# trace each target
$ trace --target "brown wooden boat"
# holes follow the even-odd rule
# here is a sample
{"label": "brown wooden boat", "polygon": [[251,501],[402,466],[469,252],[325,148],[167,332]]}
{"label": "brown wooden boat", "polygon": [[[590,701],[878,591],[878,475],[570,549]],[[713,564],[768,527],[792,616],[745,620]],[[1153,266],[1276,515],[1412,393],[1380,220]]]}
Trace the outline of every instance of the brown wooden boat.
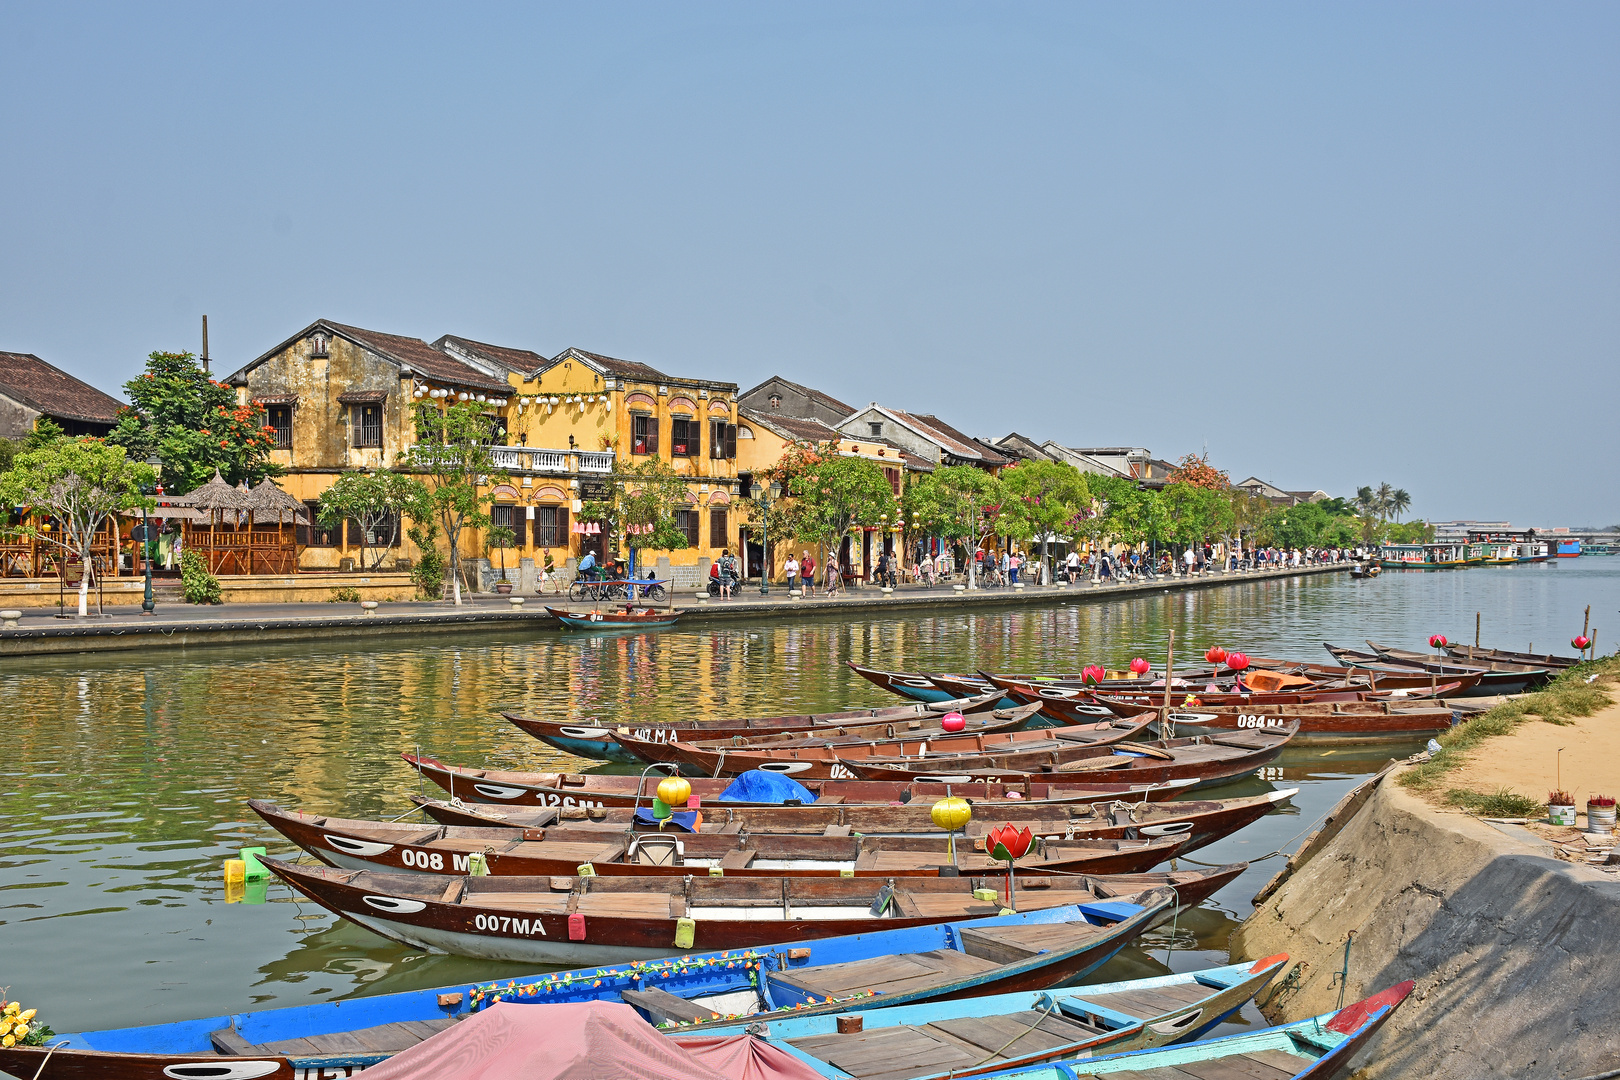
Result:
{"label": "brown wooden boat", "polygon": [[[1071,724],[1092,720],[1101,714],[1123,717],[1140,715],[1144,709],[1163,709],[1162,695],[1105,695],[1092,690],[1069,689],[1008,684],[1005,689],[1008,696],[1027,705],[1038,704],[1045,714]],[[1337,704],[1377,704],[1388,699],[1355,691],[1319,696],[1284,694],[1172,694],[1172,708],[1187,709],[1210,709],[1248,713],[1252,708],[1273,709],[1301,708]],[[1442,691],[1460,684],[1446,683],[1438,687]]]}
{"label": "brown wooden boat", "polygon": [[[1068,775],[1117,778],[1134,777],[1154,783],[1178,779],[1195,779],[1200,786],[1222,783],[1247,775],[1276,758],[1298,730],[1297,722],[1279,732],[1249,731],[1213,736],[1202,735],[1147,743],[1136,742],[1092,749],[1088,755],[1055,765],[1040,775],[1055,779]],[[965,757],[921,761],[909,758],[846,760],[842,762],[852,773],[869,780],[897,780],[905,778],[952,784],[997,780],[1016,783],[1030,775],[983,763],[984,757]]]}
{"label": "brown wooden boat", "polygon": [[923,734],[944,733],[939,721],[946,713],[959,712],[968,720],[967,730],[1013,730],[1026,720],[1010,723],[1012,713],[998,709],[1002,694],[994,692],[973,697],[935,703],[825,713],[746,718],[707,719],[675,724],[656,722],[603,723],[593,717],[581,720],[553,721],[503,711],[502,717],[537,739],[571,754],[599,759],[629,761],[638,760],[617,745],[616,733],[625,729],[638,738],[665,741],[742,737],[751,739],[786,733],[807,734],[824,731],[830,734],[866,732],[878,737]]}
{"label": "brown wooden boat", "polygon": [[758,747],[748,744],[657,743],[625,735],[620,736],[621,745],[648,762],[676,764],[685,775],[707,777],[732,776],[755,769],[801,778],[854,779],[845,769],[848,759],[955,759],[969,754],[998,762],[997,767],[1037,771],[1040,764],[1057,764],[1089,755],[1093,751],[1144,733],[1155,718],[1152,713],[1133,718],[1117,718],[1069,727],[921,739],[817,741],[795,746]]}
{"label": "brown wooden boat", "polygon": [[[1390,692],[1393,698],[1396,691],[1419,691],[1426,695],[1435,683],[1425,674],[1409,670],[1360,667],[1250,656],[1250,670],[1265,670],[1342,682],[1348,687]],[[1447,675],[1447,683],[1457,683],[1457,690],[1443,696],[1460,696],[1473,692],[1479,680],[1478,673],[1459,673]]]}
{"label": "brown wooden boat", "polygon": [[1380,668],[1380,679],[1385,669],[1408,673],[1427,673],[1432,682],[1447,681],[1470,675],[1478,676],[1478,681],[1469,695],[1484,696],[1522,692],[1545,683],[1551,675],[1546,669],[1528,669],[1521,665],[1488,665],[1483,662],[1470,664],[1416,654],[1407,654],[1407,658],[1334,646],[1324,642],[1324,647],[1339,661],[1365,668]]}
{"label": "brown wooden boat", "polygon": [[[753,877],[917,877],[993,873],[1005,867],[968,839],[956,844],[944,836],[920,835],[882,837],[704,833],[676,835],[454,826],[348,819],[291,812],[259,799],[248,804],[287,839],[332,867],[458,876],[468,874],[472,856],[481,854],[489,875],[531,877],[582,872],[587,865],[598,875],[661,877],[695,874]],[[1016,866],[1022,872],[1109,874],[1144,872],[1173,857],[1186,845],[1185,830],[1165,830],[1164,834],[1133,839],[1040,837]]]}
{"label": "brown wooden boat", "polygon": [[1563,670],[1582,662],[1580,658],[1555,655],[1511,651],[1456,644],[1448,644],[1442,647],[1453,659],[1469,662],[1488,661],[1527,665],[1533,667]]}
{"label": "brown wooden boat", "polygon": [[[948,791],[945,784],[920,781],[805,780],[799,782],[816,796],[815,805],[904,805],[916,801],[926,806],[950,793],[981,801],[1051,802],[1060,804],[1115,801],[1167,801],[1193,787],[1194,781],[1148,783],[1084,777],[1065,780],[1019,777],[1010,782],[997,781],[955,787]],[[601,774],[516,772],[447,765],[431,757],[404,753],[402,759],[449,794],[453,800],[516,806],[591,807],[649,807],[660,777]],[[691,779],[692,795],[705,805],[716,802],[733,781],[728,779]],[[727,801],[716,805],[732,807],[775,806],[779,804]]]}
{"label": "brown wooden boat", "polygon": [[1190,705],[1169,711],[1158,726],[1161,733],[1167,730],[1184,735],[1211,735],[1248,730],[1275,731],[1297,724],[1299,740],[1317,743],[1425,738],[1450,729],[1457,714],[1445,703],[1407,704],[1374,701],[1241,706],[1237,708]]}
{"label": "brown wooden boat", "polygon": [[[545,877],[446,877],[307,867],[267,857],[262,863],[310,899],[338,915],[389,938],[426,951],[530,964],[594,964],[646,959],[689,951],[758,948],[794,941],[914,926],[999,913],[1006,900],[1007,875],[913,878],[889,883],[870,878],[549,876]],[[1108,896],[1151,908],[1135,926],[1144,929],[1175,906],[1196,904],[1209,879],[1189,871],[1119,877],[1018,874],[1016,906],[1025,912],[1070,904],[1090,904]],[[1174,884],[1176,895],[1146,893],[1156,885]]]}
{"label": "brown wooden boat", "polygon": [[[930,806],[817,806],[732,809],[723,803],[703,808],[688,824],[657,822],[649,810],[469,805],[413,795],[413,801],[433,820],[446,825],[519,828],[542,838],[564,830],[569,834],[622,835],[627,832],[716,833],[730,837],[768,834],[814,836],[945,835],[931,819]],[[1140,836],[1183,835],[1188,843],[1177,854],[1185,855],[1248,824],[1288,801],[1299,789],[1289,788],[1249,798],[1222,800],[1181,800],[1165,803],[1132,802],[1063,804],[1010,802],[976,804],[977,814],[960,833],[970,840],[981,840],[989,829],[1008,823],[1048,838],[1132,838]]]}

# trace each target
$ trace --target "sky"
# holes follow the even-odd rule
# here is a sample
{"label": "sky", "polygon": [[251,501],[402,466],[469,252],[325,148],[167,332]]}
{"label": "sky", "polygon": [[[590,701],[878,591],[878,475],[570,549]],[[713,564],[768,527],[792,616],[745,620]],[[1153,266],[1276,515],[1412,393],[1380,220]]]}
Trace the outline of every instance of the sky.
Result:
{"label": "sky", "polygon": [[1200,452],[1233,476],[1340,495],[1383,481],[1410,491],[1414,515],[1548,526],[1620,523],[1620,63],[1620,5],[1589,3],[1069,3],[24,4],[0,3],[0,350],[32,352],[114,393],[154,350],[198,350],[205,313],[216,370],[233,370],[321,317],[432,341],[444,332],[553,355],[570,345],[748,388],[777,373],[861,407],[871,400],[941,416],[981,438],[1016,432],[1073,446],[1143,446],[1165,459]]}

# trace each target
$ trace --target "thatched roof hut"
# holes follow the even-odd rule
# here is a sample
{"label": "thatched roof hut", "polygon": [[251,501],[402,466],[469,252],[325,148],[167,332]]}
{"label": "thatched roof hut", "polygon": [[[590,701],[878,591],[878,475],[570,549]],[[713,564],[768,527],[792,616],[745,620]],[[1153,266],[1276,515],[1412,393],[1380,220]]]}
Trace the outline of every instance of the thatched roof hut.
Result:
{"label": "thatched roof hut", "polygon": [[278,526],[285,522],[300,525],[310,524],[303,503],[281,489],[268,476],[248,492],[254,523],[274,521]]}

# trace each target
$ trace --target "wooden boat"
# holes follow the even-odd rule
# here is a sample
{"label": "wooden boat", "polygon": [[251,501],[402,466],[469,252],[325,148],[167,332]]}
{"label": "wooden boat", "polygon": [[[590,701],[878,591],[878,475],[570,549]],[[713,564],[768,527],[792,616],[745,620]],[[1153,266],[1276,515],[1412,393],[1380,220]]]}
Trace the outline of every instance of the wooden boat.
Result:
{"label": "wooden boat", "polygon": [[[457,800],[518,806],[591,807],[623,807],[650,806],[659,777],[560,773],[524,773],[446,765],[430,757],[404,753],[401,758]],[[816,805],[902,805],[917,801],[924,806],[953,793],[973,800],[1066,803],[1169,800],[1189,789],[1194,782],[1143,783],[1076,777],[1072,781],[1028,780],[1020,776],[1016,781],[958,786],[948,793],[944,784],[910,780],[880,783],[807,779],[797,781],[816,795]],[[717,801],[733,781],[726,779],[691,779],[692,795],[705,804]],[[729,807],[775,806],[780,804],[727,801],[718,804]]]}
{"label": "wooden boat", "polygon": [[1370,560],[1356,563],[1351,566],[1349,572],[1350,577],[1354,579],[1368,579],[1379,576],[1381,568],[1378,562]]}
{"label": "wooden boat", "polygon": [[1356,1055],[1411,992],[1415,983],[1409,980],[1336,1011],[1260,1031],[1187,1044],[1092,1057],[1077,1061],[994,1073],[998,1080],[1183,1080],[1326,1080],[1341,1075]]}
{"label": "wooden boat", "polygon": [[[1468,661],[1452,658],[1449,663],[1453,666],[1476,670],[1539,675],[1548,675],[1544,667],[1528,664],[1480,659]],[[1365,643],[1378,656],[1387,662],[1418,666],[1445,663],[1432,654],[1383,646],[1369,640]]]}
{"label": "wooden boat", "polygon": [[1554,655],[1517,652],[1453,644],[1442,647],[1455,660],[1468,663],[1495,662],[1514,664],[1547,669],[1564,670],[1581,662],[1580,658]]}
{"label": "wooden boat", "polygon": [[641,760],[617,744],[616,731],[623,726],[640,738],[666,742],[681,739],[728,738],[826,731],[833,734],[892,727],[899,734],[944,732],[938,723],[944,714],[958,711],[970,720],[969,730],[979,730],[991,723],[990,716],[998,723],[1009,719],[1009,713],[997,713],[1002,694],[990,693],[967,698],[878,709],[847,710],[833,713],[701,720],[675,724],[660,723],[600,724],[591,719],[582,721],[553,721],[502,712],[503,718],[534,737],[558,749],[581,757],[630,763]]}
{"label": "wooden boat", "polygon": [[[930,806],[818,806],[731,809],[724,804],[707,807],[684,820],[666,821],[662,830],[649,810],[536,807],[500,807],[483,804],[465,805],[413,795],[413,800],[433,820],[446,825],[513,827],[543,837],[560,828],[573,834],[621,835],[631,830],[678,834],[712,832],[731,837],[761,835],[837,836],[852,832],[865,836],[946,835],[931,821]],[[1181,800],[1166,803],[1052,804],[1009,802],[977,805],[978,813],[962,831],[963,842],[978,850],[986,831],[1007,822],[1053,841],[1070,838],[1126,839],[1177,834],[1187,841],[1177,854],[1182,856],[1248,825],[1293,797],[1299,789],[1289,788],[1247,798],[1224,800]]]}
{"label": "wooden boat", "polygon": [[[890,672],[861,666],[852,661],[846,661],[851,669],[876,685],[902,696],[925,702],[936,702],[991,692],[995,689],[983,673],[963,674]],[[1003,677],[1016,681],[1039,683],[1064,681],[1080,684],[1083,680],[1082,672],[1067,673],[1013,673]],[[1180,673],[1173,688],[1186,678],[1214,677],[1215,671]],[[1109,682],[1136,683],[1144,680],[1124,679]],[[1002,707],[1010,707],[1017,703],[1007,700]],[[1152,686],[1155,680],[1145,680],[1145,685]],[[1162,689],[1162,677],[1156,681]]]}
{"label": "wooden boat", "polygon": [[[1425,696],[1437,685],[1427,674],[1408,669],[1385,667],[1360,667],[1250,656],[1251,676],[1256,669],[1332,679],[1348,686],[1387,692],[1390,698],[1401,697],[1400,691],[1416,691],[1405,696]],[[1465,674],[1451,674],[1439,688],[1456,683],[1456,691],[1438,696],[1466,696],[1476,689],[1481,672]]]}
{"label": "wooden boat", "polygon": [[[941,1080],[977,1076],[1052,1061],[1140,1050],[1196,1039],[1253,998],[1288,961],[1285,953],[1255,962],[1160,977],[1052,990],[882,1007],[862,1012],[857,1026],[835,1015],[787,1016],[769,1021],[767,1038],[829,1077],[878,1076],[898,1080]],[[732,1034],[744,1028],[744,1021],[704,1029],[711,1035]]]}
{"label": "wooden boat", "polygon": [[[950,693],[934,683],[930,676],[918,673],[892,672],[862,666],[852,661],[845,661],[854,672],[876,685],[904,697],[923,702],[937,702],[949,700],[963,695]],[[985,686],[972,692],[981,693],[991,688]]]}
{"label": "wooden boat", "polygon": [[[1194,779],[1201,786],[1222,783],[1250,774],[1277,757],[1298,730],[1297,722],[1279,732],[1253,731],[1100,747],[1088,750],[1088,755],[1053,766],[1043,776],[1056,777],[1071,774],[1117,778],[1132,777],[1160,783],[1174,779]],[[954,784],[994,780],[1017,782],[1029,776],[992,764],[982,764],[984,757],[967,756],[924,760],[906,758],[847,760],[842,762],[850,771],[867,780],[912,778]]]}
{"label": "wooden boat", "polygon": [[[1449,729],[1457,718],[1451,707],[1441,704],[1394,704],[1386,702],[1351,702],[1286,705],[1252,705],[1233,707],[1184,706],[1168,712],[1158,726],[1161,732],[1173,731],[1177,734],[1211,734],[1249,730],[1280,730],[1297,723],[1299,740],[1318,743],[1366,741],[1389,738],[1409,739],[1424,738]],[[1128,707],[1123,701],[1115,707]]]}
{"label": "wooden boat", "polygon": [[[555,1004],[594,1001],[636,1003],[643,1016],[673,1032],[690,1033],[690,1025],[667,1026],[671,1016],[722,1024],[735,1018],[861,1012],[878,1005],[925,1002],[940,997],[993,992],[1016,985],[1033,989],[1059,980],[1041,970],[1041,959],[1083,970],[1088,959],[1050,952],[1025,962],[999,961],[983,971],[954,975],[953,967],[970,966],[983,934],[1022,933],[1088,919],[1080,907],[1066,906],[1010,915],[790,943],[765,951],[717,952],[565,972],[495,984],[468,984],[202,1018],[173,1023],[60,1035],[47,1047],[0,1048],[0,1070],[37,1080],[254,1080],[298,1080],[353,1075],[495,1003]],[[797,983],[876,961],[899,959],[917,963],[919,977],[891,992],[807,1006]],[[1240,965],[1211,972],[1217,984],[1237,986],[1249,980]],[[1240,866],[1222,870],[1235,876]]]}
{"label": "wooden boat", "polygon": [[[550,876],[546,877],[441,877],[301,866],[267,857],[260,861],[302,894],[341,917],[414,948],[491,960],[546,964],[617,963],[697,950],[765,948],[796,940],[916,926],[995,914],[1001,910],[1007,875],[917,878],[889,883],[867,878]],[[1020,875],[1016,904],[1026,910],[1086,904],[1105,917],[1095,885],[1111,879],[1086,876]],[[1104,956],[1125,944],[1188,896],[1150,890],[1115,896],[1132,906],[1113,910],[1116,927],[1096,930]],[[1060,979],[1069,973],[1048,968],[1045,975]]]}
{"label": "wooden boat", "polygon": [[1145,732],[1154,716],[1147,714],[1131,719],[1111,717],[1081,726],[934,738],[824,742],[788,747],[757,747],[747,744],[733,746],[677,742],[658,743],[621,734],[621,745],[649,762],[675,764],[685,775],[704,777],[729,776],[756,769],[799,778],[855,779],[845,768],[850,759],[953,759],[968,755],[1002,763],[996,767],[1015,769],[1072,761]]}
{"label": "wooden boat", "polygon": [[1492,670],[1482,664],[1465,664],[1428,658],[1423,662],[1391,659],[1376,653],[1343,648],[1324,643],[1324,647],[1336,658],[1346,663],[1369,669],[1375,667],[1410,672],[1428,672],[1436,679],[1452,680],[1467,675],[1475,675],[1479,678],[1471,694],[1483,696],[1518,693],[1546,681],[1548,674],[1545,669],[1528,671],[1506,670]]}
{"label": "wooden boat", "polygon": [[[597,876],[678,877],[700,872],[730,877],[807,878],[871,877],[900,878],[993,873],[1004,866],[968,840],[956,845],[945,836],[812,836],[769,834],[649,834],[454,826],[347,819],[290,812],[263,800],[249,800],[250,807],[291,842],[331,866],[348,869],[458,876],[467,874],[476,853],[492,876],[533,877],[581,872],[588,865]],[[1185,830],[1166,830],[1160,835],[1129,839],[1042,837],[1016,865],[1029,872],[1110,874],[1144,872],[1173,857],[1186,845]]]}
{"label": "wooden boat", "polygon": [[[1106,678],[1099,683],[1089,683],[1081,677],[1057,674],[1045,675],[1016,675],[982,672],[971,682],[963,676],[931,676],[941,688],[949,690],[959,686],[979,685],[991,690],[998,689],[1004,691],[1011,685],[1089,689],[1099,689],[1123,693],[1152,693],[1163,694],[1163,678]],[[1180,689],[1193,690],[1200,680],[1204,683],[1215,681],[1223,688],[1231,688],[1234,672],[1217,673],[1213,671],[1193,672],[1177,672],[1172,684],[1172,694]]]}
{"label": "wooden boat", "polygon": [[[1006,688],[1009,696],[1026,704],[1039,705],[1048,715],[1073,723],[1109,715],[1118,717],[1136,715],[1147,709],[1163,710],[1163,695],[1138,694],[1115,696],[1088,689],[1024,686],[1010,682]],[[1408,691],[1341,691],[1323,695],[1276,693],[1239,694],[1199,692],[1195,694],[1172,694],[1171,708],[1206,707],[1223,710],[1246,711],[1253,707],[1297,706],[1339,704],[1378,704],[1396,693],[1409,702],[1413,694]],[[1437,685],[1434,697],[1444,696],[1440,691],[1455,691],[1459,683],[1450,682]]]}
{"label": "wooden boat", "polygon": [[558,619],[564,629],[575,630],[605,631],[627,629],[654,629],[675,626],[683,612],[678,609],[656,609],[652,608],[594,609],[587,611],[574,611],[546,606],[547,613]]}
{"label": "wooden boat", "polygon": [[[1142,1050],[1197,1039],[1251,999],[1287,961],[1285,953],[1253,963],[1162,977],[1055,990],[875,1008],[862,1013],[857,1024],[828,1015],[772,1018],[765,1037],[829,1078],[880,1077],[884,1080],[957,1080],[1055,1061]],[[706,1031],[712,1035],[733,1033],[743,1026],[736,1022]],[[1245,1080],[1247,1073],[1221,1074],[1217,1080]]]}

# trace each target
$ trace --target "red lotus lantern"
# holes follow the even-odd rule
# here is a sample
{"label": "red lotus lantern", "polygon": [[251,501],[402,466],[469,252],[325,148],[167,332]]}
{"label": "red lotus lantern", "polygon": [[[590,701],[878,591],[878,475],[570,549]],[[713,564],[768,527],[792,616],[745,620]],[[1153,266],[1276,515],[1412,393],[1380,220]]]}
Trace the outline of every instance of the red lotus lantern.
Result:
{"label": "red lotus lantern", "polygon": [[1226,650],[1219,646],[1213,646],[1205,654],[1205,660],[1213,665],[1219,665],[1225,662],[1228,657]]}
{"label": "red lotus lantern", "polygon": [[1429,638],[1429,645],[1437,650],[1442,649],[1449,643],[1445,635],[1435,634]]}
{"label": "red lotus lantern", "polygon": [[1008,863],[1008,908],[1015,907],[1014,865],[1016,860],[1026,854],[1033,838],[1029,827],[1019,830],[1009,822],[998,828],[991,829],[987,835],[987,851],[993,858]]}
{"label": "red lotus lantern", "polygon": [[1102,667],[1094,665],[1087,665],[1082,672],[1082,681],[1088,684],[1096,684],[1101,682],[1105,678],[1106,672]]}
{"label": "red lotus lantern", "polygon": [[1246,669],[1249,665],[1249,658],[1244,654],[1240,652],[1233,652],[1226,655],[1225,659],[1227,667],[1236,672],[1240,672]]}
{"label": "red lotus lantern", "polygon": [[1578,652],[1585,652],[1592,644],[1592,640],[1583,634],[1572,639],[1571,644]]}
{"label": "red lotus lantern", "polygon": [[1129,665],[1130,669],[1135,675],[1142,676],[1149,672],[1151,666],[1147,660],[1138,656],[1132,660]]}
{"label": "red lotus lantern", "polygon": [[941,726],[946,732],[955,733],[963,731],[966,726],[966,720],[962,713],[956,712],[951,712],[942,717]]}

